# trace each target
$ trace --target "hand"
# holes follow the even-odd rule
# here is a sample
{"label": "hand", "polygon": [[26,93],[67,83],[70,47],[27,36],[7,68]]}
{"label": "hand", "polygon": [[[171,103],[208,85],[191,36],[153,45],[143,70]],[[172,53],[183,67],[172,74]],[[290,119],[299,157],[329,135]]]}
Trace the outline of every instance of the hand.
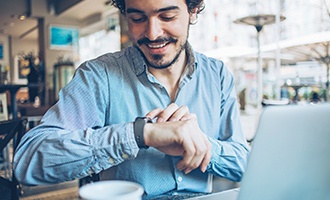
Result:
{"label": "hand", "polygon": [[156,123],[162,122],[173,121],[171,122],[178,121],[186,119],[184,117],[189,114],[189,110],[187,106],[182,106],[179,108],[177,104],[173,103],[171,103],[168,107],[163,110],[164,109],[157,108],[153,110],[146,114],[146,117],[148,117],[151,119],[153,119],[157,117]]}
{"label": "hand", "polygon": [[152,118],[158,117],[157,122],[161,122],[163,123],[145,124],[144,137],[146,145],[151,146],[169,155],[178,156],[183,156],[183,159],[177,164],[177,168],[187,173],[191,172],[194,168],[200,167],[201,171],[205,172],[212,155],[211,150],[211,144],[205,135],[200,129],[198,125],[196,114],[190,114],[188,108],[185,106],[179,108],[176,104],[171,104],[164,110],[156,109],[148,113],[146,116]]}

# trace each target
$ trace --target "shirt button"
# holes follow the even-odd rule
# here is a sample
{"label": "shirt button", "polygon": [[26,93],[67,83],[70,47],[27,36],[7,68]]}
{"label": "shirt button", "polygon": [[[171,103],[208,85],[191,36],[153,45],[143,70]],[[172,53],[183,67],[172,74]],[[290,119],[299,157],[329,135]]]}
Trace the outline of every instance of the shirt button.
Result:
{"label": "shirt button", "polygon": [[160,84],[156,83],[155,85],[158,89],[162,89],[164,87]]}
{"label": "shirt button", "polygon": [[180,175],[177,179],[179,183],[180,182],[183,180],[181,176]]}
{"label": "shirt button", "polygon": [[89,169],[88,172],[89,175],[92,175],[93,174],[93,170],[91,169]]}
{"label": "shirt button", "polygon": [[113,158],[109,158],[108,162],[113,165],[114,163],[114,159]]}
{"label": "shirt button", "polygon": [[122,154],[122,158],[125,159],[129,158],[128,157],[128,155],[126,154]]}

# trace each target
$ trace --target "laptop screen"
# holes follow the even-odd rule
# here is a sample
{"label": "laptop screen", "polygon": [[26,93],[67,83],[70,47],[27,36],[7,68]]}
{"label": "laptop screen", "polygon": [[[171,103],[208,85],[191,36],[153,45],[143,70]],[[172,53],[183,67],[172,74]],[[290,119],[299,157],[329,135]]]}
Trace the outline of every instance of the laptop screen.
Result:
{"label": "laptop screen", "polygon": [[260,117],[255,139],[252,144],[252,150],[247,169],[242,180],[239,197],[240,200],[252,200],[265,199],[269,200],[290,199],[330,199],[330,104],[317,104],[315,105],[295,105],[266,107]]}

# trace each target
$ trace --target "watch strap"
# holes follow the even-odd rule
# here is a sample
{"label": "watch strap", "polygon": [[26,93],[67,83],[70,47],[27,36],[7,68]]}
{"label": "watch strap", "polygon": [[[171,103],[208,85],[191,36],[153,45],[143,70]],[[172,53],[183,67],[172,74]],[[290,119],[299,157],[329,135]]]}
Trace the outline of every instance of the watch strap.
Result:
{"label": "watch strap", "polygon": [[135,119],[134,126],[134,131],[135,139],[139,148],[144,148],[146,149],[150,146],[145,145],[144,138],[144,127],[146,123],[152,123],[152,120],[150,118],[146,117],[138,117]]}

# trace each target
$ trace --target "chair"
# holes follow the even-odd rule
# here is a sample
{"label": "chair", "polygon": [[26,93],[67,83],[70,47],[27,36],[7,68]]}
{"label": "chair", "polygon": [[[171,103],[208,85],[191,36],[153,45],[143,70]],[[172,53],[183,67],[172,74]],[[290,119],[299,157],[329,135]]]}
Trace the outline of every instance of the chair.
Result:
{"label": "chair", "polygon": [[2,152],[4,158],[0,164],[0,187],[1,199],[7,200],[18,200],[20,192],[20,186],[17,180],[14,175],[12,167],[12,162],[15,151],[18,144],[25,132],[27,121],[28,120],[24,118],[19,118],[21,119],[16,119],[4,121],[0,121],[0,152]]}

